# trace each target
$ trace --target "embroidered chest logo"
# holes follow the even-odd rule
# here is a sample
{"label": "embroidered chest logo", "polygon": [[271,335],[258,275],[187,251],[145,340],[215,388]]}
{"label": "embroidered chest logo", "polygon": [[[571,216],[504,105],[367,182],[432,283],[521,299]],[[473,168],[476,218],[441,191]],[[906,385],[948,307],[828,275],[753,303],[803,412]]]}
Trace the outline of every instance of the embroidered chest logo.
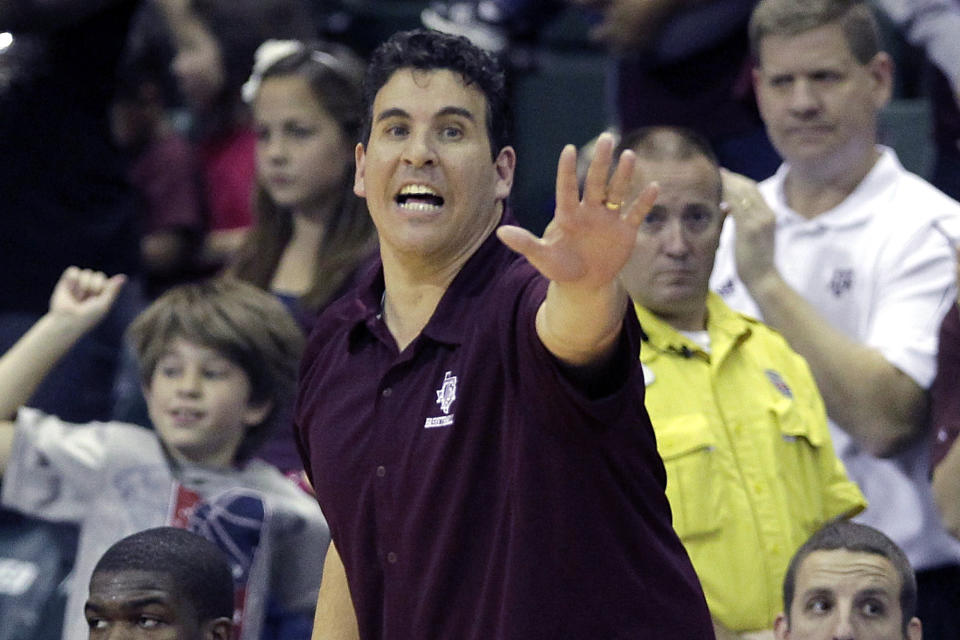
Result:
{"label": "embroidered chest logo", "polygon": [[793,398],[793,394],[791,389],[787,383],[779,373],[771,369],[766,369],[765,373],[768,379],[781,394],[788,398]]}
{"label": "embroidered chest logo", "polygon": [[841,269],[837,268],[834,272],[829,284],[831,290],[835,297],[839,297],[843,294],[851,289],[853,285],[854,274],[853,269]]}
{"label": "embroidered chest logo", "polygon": [[436,390],[436,401],[444,415],[425,419],[424,428],[429,428],[444,427],[452,425],[454,420],[454,415],[450,414],[451,406],[456,399],[457,383],[458,377],[453,375],[451,371],[446,371],[443,381],[439,389]]}
{"label": "embroidered chest logo", "polygon": [[735,286],[732,278],[722,283],[716,291],[718,295],[722,297],[726,297],[734,293]]}

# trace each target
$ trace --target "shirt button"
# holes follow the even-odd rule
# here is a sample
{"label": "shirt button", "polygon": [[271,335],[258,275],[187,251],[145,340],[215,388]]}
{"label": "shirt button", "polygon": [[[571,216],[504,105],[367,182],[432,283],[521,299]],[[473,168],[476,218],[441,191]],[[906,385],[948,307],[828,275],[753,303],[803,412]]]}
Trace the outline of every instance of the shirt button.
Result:
{"label": "shirt button", "polygon": [[386,470],[384,466],[378,466],[376,470],[376,474],[377,476],[383,478],[386,474]]}
{"label": "shirt button", "polygon": [[394,564],[397,562],[397,555],[396,553],[391,551],[387,555],[387,559],[389,563]]}
{"label": "shirt button", "polygon": [[382,392],[382,396],[386,398],[390,397],[392,394],[392,389],[388,387],[389,388],[385,388]]}

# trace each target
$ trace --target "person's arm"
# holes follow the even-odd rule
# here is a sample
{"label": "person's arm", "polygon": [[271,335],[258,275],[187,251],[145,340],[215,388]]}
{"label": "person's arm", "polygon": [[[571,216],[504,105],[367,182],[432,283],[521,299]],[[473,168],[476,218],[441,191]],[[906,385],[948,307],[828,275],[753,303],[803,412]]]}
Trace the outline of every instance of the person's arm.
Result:
{"label": "person's arm", "polygon": [[825,403],[828,415],[871,453],[878,456],[893,455],[902,443],[916,437],[924,425],[927,404],[925,391],[908,375],[889,362],[878,350],[850,339],[832,327],[803,296],[789,286],[774,264],[775,218],[752,180],[724,171],[724,190],[735,224],[735,257],[738,274],[759,308],[765,322],[776,329],[785,337],[792,348],[807,359]]}
{"label": "person's arm", "polygon": [[349,590],[344,566],[332,540],[326,555],[311,640],[359,640],[359,634],[355,612]]}
{"label": "person's arm", "polygon": [[948,77],[958,102],[960,102],[960,39],[956,38],[960,30],[960,4],[955,0],[873,0],[873,4],[903,31],[905,37],[912,45],[922,48],[930,60]]}
{"label": "person's arm", "polygon": [[946,455],[933,471],[932,486],[935,501],[939,509],[942,521],[948,532],[956,538],[960,539],[960,438],[953,443]]}
{"label": "person's arm", "polygon": [[667,20],[680,11],[716,0],[567,0],[572,4],[587,8],[596,8],[602,10],[603,20],[590,31],[590,38],[604,43],[614,51],[641,50],[655,42]]}
{"label": "person's arm", "polygon": [[640,222],[656,198],[656,189],[648,187],[632,202],[623,204],[634,169],[635,154],[625,150],[612,177],[608,177],[612,161],[613,137],[605,132],[598,140],[594,157],[588,170],[582,200],[579,195],[575,171],[577,150],[570,144],[561,153],[558,166],[555,215],[540,239],[520,227],[502,226],[497,232],[500,239],[512,249],[525,256],[550,282],[545,300],[538,311],[536,321],[537,334],[546,348],[561,361],[574,368],[591,368],[603,365],[612,353],[619,337],[629,297],[617,278],[619,273],[631,254]]}
{"label": "person's arm", "polygon": [[79,339],[107,314],[125,280],[125,276],[119,275],[107,278],[103,273],[69,267],[60,278],[51,297],[50,308],[0,359],[0,476],[4,472],[11,454],[14,435],[13,419],[17,411],[30,397],[48,373]]}

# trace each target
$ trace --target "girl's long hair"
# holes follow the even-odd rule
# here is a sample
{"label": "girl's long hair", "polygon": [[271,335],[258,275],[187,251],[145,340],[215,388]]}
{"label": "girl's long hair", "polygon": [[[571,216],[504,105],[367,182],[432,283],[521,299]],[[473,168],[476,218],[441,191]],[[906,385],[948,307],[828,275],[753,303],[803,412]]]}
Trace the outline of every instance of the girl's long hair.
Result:
{"label": "girl's long hair", "polygon": [[[357,267],[376,248],[376,234],[364,201],[353,193],[354,165],[352,161],[344,168],[342,184],[336,196],[339,200],[332,216],[327,220],[322,242],[318,248],[317,264],[312,285],[301,297],[301,303],[307,310],[316,311],[323,307],[341,288]],[[355,55],[344,47],[328,43],[310,42],[301,50],[278,60],[263,73],[262,78],[284,75],[301,75],[307,80],[319,102],[340,125],[346,140],[358,140],[361,126],[361,90],[363,64]],[[255,197],[255,222],[238,254],[232,270],[238,277],[268,290],[284,250],[293,235],[293,213],[289,208],[279,206],[262,186],[258,184]]]}

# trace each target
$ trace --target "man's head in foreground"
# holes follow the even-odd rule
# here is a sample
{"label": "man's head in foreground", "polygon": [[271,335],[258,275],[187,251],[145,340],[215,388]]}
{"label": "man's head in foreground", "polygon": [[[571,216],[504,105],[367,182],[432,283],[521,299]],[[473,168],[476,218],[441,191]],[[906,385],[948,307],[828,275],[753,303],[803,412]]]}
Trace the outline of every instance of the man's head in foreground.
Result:
{"label": "man's head in foreground", "polygon": [[232,637],[233,581],[227,561],[218,547],[199,535],[172,527],[159,527],[128,536],[111,546],[99,560],[91,577],[85,615],[89,625],[91,640],[109,639],[114,640],[228,640]]}
{"label": "man's head in foreground", "polygon": [[902,550],[886,536],[872,527],[846,521],[837,521],[827,525],[810,537],[795,554],[788,568],[783,585],[784,609],[775,622],[775,633],[778,640],[920,640],[922,636],[921,623],[915,616],[917,597],[916,580],[910,564]]}

